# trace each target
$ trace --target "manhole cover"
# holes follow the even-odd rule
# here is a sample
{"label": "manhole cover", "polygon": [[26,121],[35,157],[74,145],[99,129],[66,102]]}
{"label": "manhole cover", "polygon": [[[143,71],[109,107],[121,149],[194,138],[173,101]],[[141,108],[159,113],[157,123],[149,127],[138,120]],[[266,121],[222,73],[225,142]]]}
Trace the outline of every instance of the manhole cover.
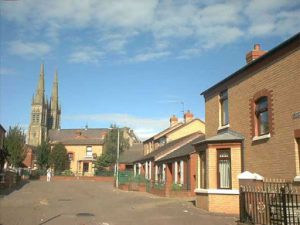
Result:
{"label": "manhole cover", "polygon": [[87,217],[96,216],[94,214],[90,213],[77,213],[76,216],[82,216]]}

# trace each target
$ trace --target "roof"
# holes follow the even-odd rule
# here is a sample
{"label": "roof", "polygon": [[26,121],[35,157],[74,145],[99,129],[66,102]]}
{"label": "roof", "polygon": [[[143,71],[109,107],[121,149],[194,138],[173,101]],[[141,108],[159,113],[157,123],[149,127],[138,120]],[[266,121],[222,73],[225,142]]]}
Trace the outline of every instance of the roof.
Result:
{"label": "roof", "polygon": [[184,124],[181,122],[177,123],[176,125],[169,127],[162,131],[157,134],[156,134],[153,136],[144,141],[145,142],[146,142],[151,139],[157,139],[162,136],[168,133],[181,126],[182,125]]}
{"label": "roof", "polygon": [[2,125],[0,123],[0,129],[2,129],[5,133],[6,131]]}
{"label": "roof", "polygon": [[292,43],[296,43],[296,46],[299,47],[300,45],[300,33],[297,33],[297,34],[293,36],[289,39],[277,46],[262,56],[248,64],[243,67],[229,76],[219,82],[201,93],[201,95],[205,95],[229,81],[239,77],[244,72],[260,64],[264,61],[269,58],[277,52]]}
{"label": "roof", "polygon": [[156,157],[164,154],[177,148],[178,147],[179,147],[186,143],[185,142],[193,140],[201,135],[204,135],[200,132],[196,132],[196,133],[191,134],[181,138],[177,139],[166,144],[160,147],[154,151],[134,161],[135,162],[142,162],[150,159],[154,159]]}
{"label": "roof", "polygon": [[163,136],[167,134],[169,134],[175,131],[188,125],[195,121],[199,121],[203,123],[204,123],[203,121],[197,118],[195,118],[190,121],[186,123],[184,123],[180,126],[174,127],[176,128],[171,130],[171,131],[161,135],[159,135],[153,139],[158,139]]}
{"label": "roof", "polygon": [[194,145],[210,143],[227,142],[241,142],[244,140],[244,136],[241,134],[237,132],[233,131],[229,129],[227,129],[225,130],[220,132],[216,135],[201,141],[194,143]]}
{"label": "roof", "polygon": [[52,142],[59,142],[64,144],[75,145],[89,145],[87,144],[94,145],[102,145],[104,142],[105,135],[107,134],[108,130],[107,128],[96,128],[94,129],[67,129],[49,130],[49,141]]}
{"label": "roof", "polygon": [[190,142],[189,142],[176,150],[167,155],[163,157],[156,161],[159,162],[166,161],[172,159],[181,157],[189,155],[193,152],[195,152],[194,144],[203,140],[205,137],[206,136],[202,135],[194,139]]}
{"label": "roof", "polygon": [[143,156],[143,144],[141,143],[134,143],[133,146],[121,153],[121,154],[119,158],[119,162],[121,163],[132,164],[134,161]]}
{"label": "roof", "polygon": [[180,122],[175,125],[164,130],[148,139],[144,141],[144,143],[148,141],[149,140],[153,139],[156,140],[160,138],[177,130],[181,128],[186,126],[195,121],[199,121],[203,123],[204,123],[203,121],[197,118],[195,118],[190,121],[186,123],[184,123]]}

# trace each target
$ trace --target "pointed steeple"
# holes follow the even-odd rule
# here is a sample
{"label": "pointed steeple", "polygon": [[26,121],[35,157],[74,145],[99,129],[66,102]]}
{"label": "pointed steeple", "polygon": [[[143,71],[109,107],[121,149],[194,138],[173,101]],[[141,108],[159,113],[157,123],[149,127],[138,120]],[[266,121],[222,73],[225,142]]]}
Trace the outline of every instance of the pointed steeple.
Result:
{"label": "pointed steeple", "polygon": [[52,94],[50,99],[50,103],[49,109],[50,107],[50,113],[48,119],[48,129],[59,129],[60,127],[60,118],[61,112],[58,97],[58,74],[57,69],[55,72],[53,84],[52,90]]}
{"label": "pointed steeple", "polygon": [[51,101],[50,105],[51,104],[52,111],[54,108],[55,110],[58,109],[58,73],[56,69],[55,73],[53,85],[52,90]]}
{"label": "pointed steeple", "polygon": [[40,75],[38,85],[35,96],[34,102],[36,103],[43,104],[44,100],[44,91],[45,93],[44,84],[44,65],[42,62],[41,66]]}

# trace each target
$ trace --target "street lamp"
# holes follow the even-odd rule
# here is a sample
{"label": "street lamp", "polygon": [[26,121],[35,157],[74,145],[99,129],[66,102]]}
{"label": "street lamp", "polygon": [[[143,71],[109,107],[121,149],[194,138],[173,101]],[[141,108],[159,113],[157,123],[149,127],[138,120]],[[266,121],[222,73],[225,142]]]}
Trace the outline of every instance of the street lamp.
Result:
{"label": "street lamp", "polygon": [[120,132],[119,127],[113,128],[115,127],[111,127],[107,129],[111,131],[114,129],[117,129],[117,156],[116,163],[114,168],[115,168],[114,174],[116,175],[116,182],[115,184],[117,189],[119,186],[119,159],[120,143]]}
{"label": "street lamp", "polygon": [[119,131],[119,127],[117,127],[117,152],[116,167],[116,187],[118,190],[119,184],[119,150],[120,140],[118,139],[120,139],[119,135],[120,137]]}

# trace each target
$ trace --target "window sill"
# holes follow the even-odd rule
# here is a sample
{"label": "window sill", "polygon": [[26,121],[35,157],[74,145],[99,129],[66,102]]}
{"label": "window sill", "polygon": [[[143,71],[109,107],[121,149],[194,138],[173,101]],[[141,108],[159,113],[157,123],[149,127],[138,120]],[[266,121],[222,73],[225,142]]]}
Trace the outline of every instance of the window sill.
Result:
{"label": "window sill", "polygon": [[298,182],[296,183],[300,182],[300,176],[295,176],[293,180],[295,181],[293,182]]}
{"label": "window sill", "polygon": [[229,124],[222,126],[218,127],[218,131],[221,130],[225,129],[230,127],[230,124]]}
{"label": "window sill", "polygon": [[197,193],[212,194],[218,194],[233,195],[239,195],[239,190],[223,189],[195,189],[194,192]]}
{"label": "window sill", "polygon": [[252,138],[252,141],[256,141],[260,140],[269,139],[271,136],[271,134],[269,133],[264,135],[258,136],[256,136]]}

